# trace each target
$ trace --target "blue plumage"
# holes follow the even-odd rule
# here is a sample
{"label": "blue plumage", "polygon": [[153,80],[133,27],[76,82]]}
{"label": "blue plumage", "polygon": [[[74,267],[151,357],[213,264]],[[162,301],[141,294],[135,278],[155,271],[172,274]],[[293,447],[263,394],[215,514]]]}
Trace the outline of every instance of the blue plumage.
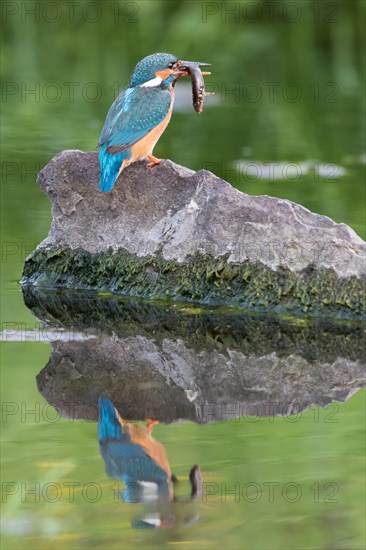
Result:
{"label": "blue plumage", "polygon": [[149,132],[162,122],[168,113],[172,99],[169,90],[158,87],[127,88],[117,99],[110,109],[100,138],[99,145],[106,144],[107,148],[107,152],[115,154],[128,149],[134,144],[143,138]]}
{"label": "blue plumage", "polygon": [[161,70],[172,65],[177,61],[177,57],[172,54],[166,53],[155,53],[144,58],[138,62],[131,76],[128,86],[131,87],[141,85],[145,82],[149,81],[155,77],[155,72],[160,69]]}
{"label": "blue plumage", "polygon": [[107,145],[108,144],[104,144],[101,148],[99,154],[99,159],[101,171],[100,182],[100,190],[106,192],[111,191],[114,186],[116,180],[123,161],[130,158],[131,154],[129,150],[128,150],[116,155],[106,153]]}
{"label": "blue plumage", "polygon": [[99,408],[98,431],[98,437],[100,443],[110,439],[118,439],[122,437],[122,428],[120,423],[116,415],[115,409],[113,405],[109,399],[100,397],[98,401]]}
{"label": "blue plumage", "polygon": [[128,87],[119,95],[110,108],[98,143],[100,150],[99,157],[101,173],[100,180],[100,190],[107,192],[111,191],[118,176],[124,168],[130,164],[147,157],[151,162],[146,166],[153,166],[160,163],[160,159],[153,156],[152,152],[154,147],[170,120],[174,98],[174,84],[180,76],[190,75],[193,68],[207,65],[206,63],[179,61],[174,55],[165,53],[158,53],[146,57],[137,64],[128,83]]}
{"label": "blue plumage", "polygon": [[[170,89],[174,80],[172,76],[164,80],[155,76],[155,72],[166,68],[169,62],[173,62],[176,58],[169,54],[155,54],[146,58],[138,63],[130,80],[128,87],[119,95],[110,108],[98,144],[101,148],[99,154],[100,167],[101,171],[100,186],[101,191],[109,192],[113,188],[124,160],[126,165],[140,158],[133,158],[132,147],[154,129],[167,117],[173,100]],[[152,80],[154,85],[149,85]],[[148,86],[144,85],[149,82]]]}
{"label": "blue plumage", "polygon": [[106,472],[108,475],[122,480],[125,484],[122,494],[122,497],[125,502],[138,502],[143,500],[143,482],[155,483],[160,497],[169,498],[169,481],[166,472],[146,452],[142,446],[133,442],[130,435],[127,430],[125,434],[117,415],[115,408],[109,399],[105,398],[99,398],[99,407],[98,434],[101,454],[105,462]]}

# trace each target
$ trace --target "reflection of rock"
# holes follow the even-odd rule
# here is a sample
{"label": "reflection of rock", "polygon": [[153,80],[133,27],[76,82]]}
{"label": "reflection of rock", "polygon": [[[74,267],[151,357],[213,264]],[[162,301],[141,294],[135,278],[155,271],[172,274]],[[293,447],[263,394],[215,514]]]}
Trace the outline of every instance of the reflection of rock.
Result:
{"label": "reflection of rock", "polygon": [[[163,304],[155,304],[113,296],[101,296],[94,292],[89,292],[44,290],[33,286],[23,286],[23,294],[26,304],[38,318],[45,321],[46,325],[64,330],[73,327],[78,331],[82,330],[85,336],[91,336],[92,332],[117,335],[121,337],[140,335],[154,340],[171,339],[183,339],[189,347],[198,351],[214,349],[224,351],[228,348],[242,351],[248,355],[268,355],[274,351],[280,355],[300,355],[310,362],[316,360],[323,363],[332,363],[338,356],[354,360],[364,358],[364,324],[359,322],[331,322],[321,319],[303,322],[293,318],[289,319],[273,316],[245,313],[226,308],[198,308],[185,304],[178,304],[168,307]],[[59,339],[67,339],[64,332]],[[81,337],[75,334],[75,338]]]}
{"label": "reflection of rock", "polygon": [[52,343],[52,354],[49,362],[37,377],[38,388],[47,401],[63,415],[94,420],[98,418],[98,397],[107,396],[128,420],[144,419],[149,417],[171,422],[180,416],[194,420],[196,416],[194,404],[190,403],[185,394],[185,385],[190,389],[188,379],[177,385],[161,367],[163,360],[159,355],[158,349],[153,342],[140,337],[118,340],[114,337],[103,337],[93,341],[94,345],[89,346],[87,342]]}
{"label": "reflection of rock", "polygon": [[100,193],[98,189],[99,168],[97,154],[77,151],[65,151],[54,158],[40,173],[38,182],[52,202],[53,223],[48,237],[26,261],[23,279],[47,285],[54,283],[68,287],[108,289],[128,295],[177,299],[215,304],[223,303],[262,310],[287,311],[357,318],[364,313],[363,287],[365,254],[365,243],[346,225],[336,223],[289,201],[263,196],[258,197],[245,195],[207,171],[194,172],[168,161],[148,171],[143,162],[127,167],[111,194]]}
{"label": "reflection of rock", "polygon": [[295,354],[283,358],[275,352],[264,356],[249,355],[236,350],[195,350],[188,347],[185,341],[165,339],[159,342],[142,336],[130,337],[119,340],[114,337],[102,336],[98,339],[84,342],[54,343],[50,361],[37,377],[38,388],[45,399],[63,415],[97,420],[97,400],[102,394],[112,400],[119,411],[128,419],[136,420],[151,417],[168,423],[181,418],[204,422],[246,415],[294,414],[313,404],[326,404],[334,400],[343,401],[362,384],[364,373],[362,363],[340,358],[329,364],[316,362],[311,363]]}
{"label": "reflection of rock", "polygon": [[[203,422],[247,415],[293,414],[313,404],[326,404],[334,400],[344,400],[364,383],[363,324],[296,323],[263,316],[252,316],[209,310],[199,314],[188,308],[181,310],[111,298],[98,297],[94,294],[69,292],[53,293],[42,292],[32,287],[23,287],[26,303],[38,317],[55,327],[66,326],[72,335],[72,327],[77,328],[79,341],[54,341],[50,361],[37,377],[39,391],[64,416],[97,419],[97,399],[102,395],[110,398],[126,419],[135,420],[150,417],[169,422],[182,418]],[[86,341],[80,341],[80,329],[86,330]],[[97,338],[89,340],[90,330],[94,330]]]}

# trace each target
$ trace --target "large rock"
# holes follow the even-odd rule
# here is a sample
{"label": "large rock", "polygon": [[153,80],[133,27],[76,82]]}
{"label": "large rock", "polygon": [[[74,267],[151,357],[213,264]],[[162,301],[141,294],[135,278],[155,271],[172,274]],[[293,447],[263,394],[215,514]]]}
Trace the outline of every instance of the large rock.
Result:
{"label": "large rock", "polygon": [[347,225],[336,223],[327,217],[316,214],[290,201],[264,196],[250,196],[240,192],[208,171],[195,172],[166,160],[149,170],[144,162],[134,164],[125,170],[110,194],[101,193],[98,188],[99,170],[97,154],[78,151],[64,151],[55,157],[39,174],[38,183],[52,202],[52,226],[48,236],[26,260],[23,281],[46,285],[55,284],[68,287],[110,290],[130,295],[233,305],[262,310],[360,318],[365,312],[364,293],[366,245]]}

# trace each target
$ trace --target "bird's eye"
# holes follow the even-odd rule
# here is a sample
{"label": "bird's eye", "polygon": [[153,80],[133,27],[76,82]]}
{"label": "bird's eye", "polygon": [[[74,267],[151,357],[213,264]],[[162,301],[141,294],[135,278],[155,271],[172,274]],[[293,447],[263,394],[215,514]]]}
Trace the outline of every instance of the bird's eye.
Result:
{"label": "bird's eye", "polygon": [[170,64],[169,62],[168,68],[172,69],[175,65],[177,63],[175,62],[171,62]]}

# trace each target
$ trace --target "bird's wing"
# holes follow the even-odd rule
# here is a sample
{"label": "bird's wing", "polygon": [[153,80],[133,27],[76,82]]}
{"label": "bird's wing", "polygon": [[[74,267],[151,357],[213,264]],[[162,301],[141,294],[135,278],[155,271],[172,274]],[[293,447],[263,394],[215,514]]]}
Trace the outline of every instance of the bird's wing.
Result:
{"label": "bird's wing", "polygon": [[108,113],[98,144],[98,146],[106,144],[106,152],[113,154],[119,154],[141,139],[165,119],[169,111],[172,101],[172,97],[169,91],[159,88],[138,87],[134,88],[127,88],[116,100],[112,105]]}
{"label": "bird's wing", "polygon": [[127,477],[132,481],[149,481],[159,483],[167,480],[169,475],[148,455],[142,447],[127,441],[119,440],[110,440],[105,442],[100,443],[100,451],[105,462],[107,474],[116,477]]}

